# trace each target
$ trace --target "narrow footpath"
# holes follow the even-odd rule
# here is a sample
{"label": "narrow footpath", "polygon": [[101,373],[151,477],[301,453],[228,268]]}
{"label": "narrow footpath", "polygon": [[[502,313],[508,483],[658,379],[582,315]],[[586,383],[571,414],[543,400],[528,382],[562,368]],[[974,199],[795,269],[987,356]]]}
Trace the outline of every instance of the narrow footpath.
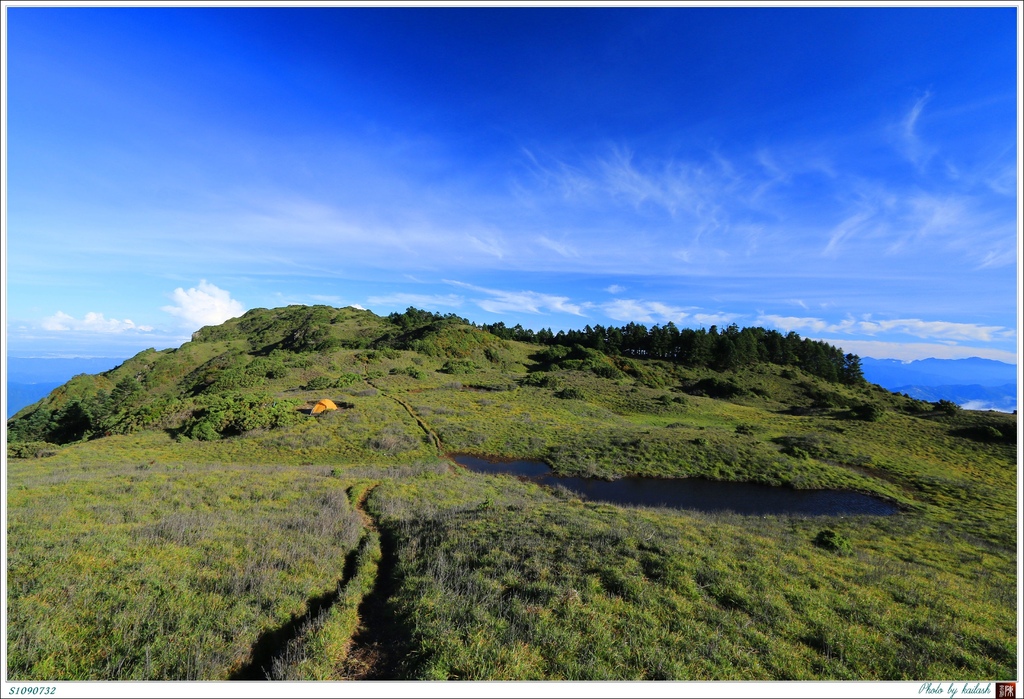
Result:
{"label": "narrow footpath", "polygon": [[401,660],[405,656],[408,634],[397,621],[390,601],[395,587],[395,571],[397,560],[394,543],[389,535],[379,529],[371,515],[366,511],[365,504],[373,488],[366,491],[359,500],[357,507],[367,529],[379,533],[381,544],[381,557],[372,589],[364,598],[357,611],[359,622],[347,654],[340,679],[359,680],[389,680],[400,679]]}
{"label": "narrow footpath", "polygon": [[410,404],[397,396],[386,392],[367,378],[366,383],[379,391],[383,396],[391,398],[404,407],[411,417],[415,420],[418,425],[429,437],[437,450],[439,454],[443,454],[441,442],[438,436],[414,410]]}
{"label": "narrow footpath", "polygon": [[[395,588],[394,575],[397,557],[392,539],[378,528],[374,518],[366,511],[366,501],[376,484],[359,493],[355,508],[363,523],[364,534],[360,545],[347,556],[342,577],[335,590],[307,601],[306,613],[293,616],[284,626],[264,632],[253,646],[249,662],[229,675],[232,680],[284,680],[289,681],[315,679],[346,680],[379,680],[400,679],[401,658],[405,657],[408,645],[408,633],[396,620],[389,600]],[[311,677],[308,669],[303,669],[310,642],[329,620],[335,605],[355,605],[357,599],[356,618],[351,640],[345,648],[336,650],[336,661],[326,658],[312,659],[320,669]],[[370,556],[360,565],[359,560],[365,556],[368,544]],[[380,540],[379,559],[375,552]],[[369,589],[367,593],[360,598],[361,591]]]}

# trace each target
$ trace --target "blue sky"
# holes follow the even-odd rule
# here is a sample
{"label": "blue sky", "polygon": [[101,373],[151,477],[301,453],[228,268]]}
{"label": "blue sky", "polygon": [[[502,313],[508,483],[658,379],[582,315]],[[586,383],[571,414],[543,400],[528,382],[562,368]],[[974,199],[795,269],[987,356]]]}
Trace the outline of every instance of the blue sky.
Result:
{"label": "blue sky", "polygon": [[833,342],[863,356],[901,358],[979,356],[1013,362],[1017,343],[1017,8],[982,8],[537,8],[7,8],[7,123],[6,332],[11,356],[128,356],[144,348],[177,346],[199,327],[260,307],[300,304],[358,305],[385,314],[411,305],[489,322],[561,329],[598,324],[761,325]]}

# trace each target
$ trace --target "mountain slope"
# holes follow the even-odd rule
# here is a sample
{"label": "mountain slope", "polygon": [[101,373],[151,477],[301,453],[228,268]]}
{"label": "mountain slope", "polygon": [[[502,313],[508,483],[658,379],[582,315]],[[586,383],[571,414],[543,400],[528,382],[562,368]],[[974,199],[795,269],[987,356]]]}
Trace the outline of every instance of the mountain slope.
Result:
{"label": "mountain slope", "polygon": [[[179,349],[144,352],[101,374],[77,376],[8,421],[8,673],[15,679],[226,679],[231,677],[445,679],[894,679],[1010,676],[1016,670],[1016,418],[896,395],[852,376],[857,359],[795,337],[733,327],[716,334],[609,328],[530,340],[528,333],[413,310],[383,318],[364,310],[298,307],[255,310],[220,326],[204,328]],[[560,474],[615,480],[625,476],[748,482],[797,489],[851,490],[888,500],[900,513],[889,517],[742,516],[613,506],[510,478],[468,474],[444,458],[451,452],[542,460]],[[315,416],[308,409],[325,397],[339,408]]]}

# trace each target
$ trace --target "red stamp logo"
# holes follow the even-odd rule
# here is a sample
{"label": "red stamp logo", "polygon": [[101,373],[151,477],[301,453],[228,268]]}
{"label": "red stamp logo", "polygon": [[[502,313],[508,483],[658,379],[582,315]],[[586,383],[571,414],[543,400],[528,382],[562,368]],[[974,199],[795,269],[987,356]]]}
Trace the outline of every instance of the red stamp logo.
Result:
{"label": "red stamp logo", "polygon": [[1016,699],[1015,686],[1015,682],[997,682],[995,695],[997,699]]}

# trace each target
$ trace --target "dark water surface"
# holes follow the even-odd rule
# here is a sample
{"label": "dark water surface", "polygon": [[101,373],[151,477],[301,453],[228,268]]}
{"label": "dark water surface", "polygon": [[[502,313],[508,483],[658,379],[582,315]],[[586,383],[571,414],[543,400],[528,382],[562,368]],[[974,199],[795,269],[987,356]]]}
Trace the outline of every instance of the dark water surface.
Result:
{"label": "dark water surface", "polygon": [[451,455],[455,462],[476,473],[491,474],[506,474],[527,478],[536,483],[549,486],[560,485],[589,499],[630,506],[660,506],[713,512],[730,511],[745,515],[892,515],[899,511],[897,507],[879,498],[851,491],[827,490],[795,490],[791,488],[750,483],[718,481],[695,478],[670,479],[666,478],[625,477],[612,481],[557,475],[545,463],[525,460],[501,462],[465,455]]}

